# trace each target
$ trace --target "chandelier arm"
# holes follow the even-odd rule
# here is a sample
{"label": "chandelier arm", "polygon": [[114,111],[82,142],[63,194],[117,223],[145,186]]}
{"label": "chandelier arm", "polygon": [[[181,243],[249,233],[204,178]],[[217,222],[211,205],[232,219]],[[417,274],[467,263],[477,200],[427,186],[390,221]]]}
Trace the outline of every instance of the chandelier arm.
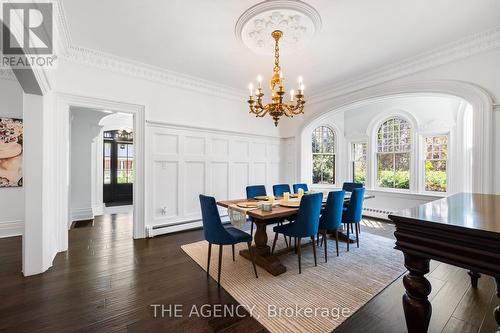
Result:
{"label": "chandelier arm", "polygon": [[263,109],[262,109],[260,113],[255,116],[257,117],[264,117],[269,111],[269,107],[267,106]]}

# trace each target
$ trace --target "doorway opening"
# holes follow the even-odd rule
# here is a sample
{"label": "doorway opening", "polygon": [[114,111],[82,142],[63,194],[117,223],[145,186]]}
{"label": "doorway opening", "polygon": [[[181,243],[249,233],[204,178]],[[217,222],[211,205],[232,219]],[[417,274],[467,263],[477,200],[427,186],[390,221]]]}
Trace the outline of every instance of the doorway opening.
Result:
{"label": "doorway opening", "polygon": [[70,133],[70,218],[72,227],[86,227],[94,225],[94,219],[99,216],[108,217],[118,214],[126,215],[127,219],[121,220],[133,221],[134,173],[135,169],[134,128],[134,120],[132,114],[96,109],[77,107],[70,107],[71,120]]}

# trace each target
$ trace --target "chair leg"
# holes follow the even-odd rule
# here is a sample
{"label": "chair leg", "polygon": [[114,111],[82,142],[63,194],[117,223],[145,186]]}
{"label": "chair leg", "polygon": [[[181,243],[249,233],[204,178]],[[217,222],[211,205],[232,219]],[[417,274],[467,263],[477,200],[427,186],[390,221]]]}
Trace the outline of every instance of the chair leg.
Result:
{"label": "chair leg", "polygon": [[208,252],[207,269],[207,277],[209,277],[210,264],[211,256],[211,251],[212,245],[210,242],[208,248]]}
{"label": "chair leg", "polygon": [[276,244],[279,234],[277,233],[275,233],[275,237],[274,239],[272,248],[271,252],[273,255],[275,248]]}
{"label": "chair leg", "polygon": [[315,237],[314,235],[312,236],[311,237],[313,247],[313,251],[315,267],[317,267],[317,261],[316,248]]}
{"label": "chair leg", "polygon": [[323,243],[325,239],[324,237],[324,233],[323,232],[321,233],[323,237],[321,239],[321,243],[319,245],[321,248],[323,245]]}
{"label": "chair leg", "polygon": [[285,244],[287,248],[288,246],[288,241],[286,236],[284,235],[283,235],[285,240]]}
{"label": "chair leg", "polygon": [[319,242],[320,244],[319,239],[319,231],[316,235],[316,246],[319,246]]}
{"label": "chair leg", "polygon": [[354,233],[354,225],[352,224],[350,224],[351,228],[351,232]]}
{"label": "chair leg", "polygon": [[252,263],[254,271],[256,278],[258,278],[255,262],[255,258],[254,257],[251,246],[251,242],[247,242],[248,248],[252,261]]}
{"label": "chair leg", "polygon": [[232,257],[234,263],[235,260],[235,244],[232,244]]}
{"label": "chair leg", "polygon": [[339,255],[339,238],[338,231],[337,229],[335,233],[336,239],[336,251],[338,257]]}
{"label": "chair leg", "polygon": [[219,253],[218,270],[218,285],[220,286],[221,267],[222,263],[222,257],[223,249],[223,245],[219,245]]}
{"label": "chair leg", "polygon": [[[357,248],[359,248],[359,235],[358,226],[356,226],[356,236]],[[358,222],[357,224],[359,224]]]}
{"label": "chair leg", "polygon": [[361,232],[361,224],[359,223],[357,225],[359,235]]}
{"label": "chair leg", "polygon": [[288,241],[289,247],[292,247],[291,236],[289,236],[289,240]]}
{"label": "chair leg", "polygon": [[294,237],[294,246],[295,252],[297,255],[297,237]]}
{"label": "chair leg", "polygon": [[326,230],[323,231],[322,244],[324,241],[325,262],[326,264],[327,260],[327,243],[326,234]]}
{"label": "chair leg", "polygon": [[349,232],[349,225],[347,225],[347,252],[349,252],[350,237]]}
{"label": "chair leg", "polygon": [[251,223],[251,227],[250,234],[253,238],[253,230],[254,226],[254,222],[252,219]]}
{"label": "chair leg", "polygon": [[301,238],[299,237],[297,241],[297,248],[296,246],[297,250],[298,257],[299,269],[299,274],[301,274]]}

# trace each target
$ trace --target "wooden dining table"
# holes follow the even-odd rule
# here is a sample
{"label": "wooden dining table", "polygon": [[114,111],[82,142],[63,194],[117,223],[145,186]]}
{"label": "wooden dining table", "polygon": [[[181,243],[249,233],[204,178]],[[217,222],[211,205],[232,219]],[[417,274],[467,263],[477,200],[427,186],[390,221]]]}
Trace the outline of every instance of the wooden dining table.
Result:
{"label": "wooden dining table", "polygon": [[[252,250],[256,264],[265,269],[270,273],[275,276],[279,275],[286,272],[286,267],[282,264],[277,255],[271,253],[271,249],[267,233],[267,225],[271,224],[275,224],[285,219],[289,220],[293,220],[295,215],[298,213],[298,208],[281,206],[280,204],[273,206],[272,211],[268,212],[258,208],[253,209],[246,211],[247,215],[253,218],[256,228]],[[222,207],[228,208],[232,205],[248,201],[250,199],[238,199],[234,200],[217,201],[217,204]],[[240,255],[249,260],[251,260],[250,252],[246,249],[239,251]],[[364,200],[374,198],[374,195],[365,195]],[[345,200],[345,203],[349,201],[350,197],[347,193]]]}

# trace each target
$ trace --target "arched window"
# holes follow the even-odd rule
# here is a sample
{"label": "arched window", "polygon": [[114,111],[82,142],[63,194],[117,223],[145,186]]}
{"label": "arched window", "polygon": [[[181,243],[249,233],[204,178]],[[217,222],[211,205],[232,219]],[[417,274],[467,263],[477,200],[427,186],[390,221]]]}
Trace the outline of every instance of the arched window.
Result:
{"label": "arched window", "polygon": [[412,145],[412,130],[410,124],[405,120],[399,117],[392,117],[381,124],[377,133],[377,183],[379,187],[399,189],[410,189],[410,164]]}
{"label": "arched window", "polygon": [[335,180],[336,172],[335,167],[336,137],[334,131],[326,126],[320,126],[313,131],[312,138],[313,176],[313,184],[335,184]]}

